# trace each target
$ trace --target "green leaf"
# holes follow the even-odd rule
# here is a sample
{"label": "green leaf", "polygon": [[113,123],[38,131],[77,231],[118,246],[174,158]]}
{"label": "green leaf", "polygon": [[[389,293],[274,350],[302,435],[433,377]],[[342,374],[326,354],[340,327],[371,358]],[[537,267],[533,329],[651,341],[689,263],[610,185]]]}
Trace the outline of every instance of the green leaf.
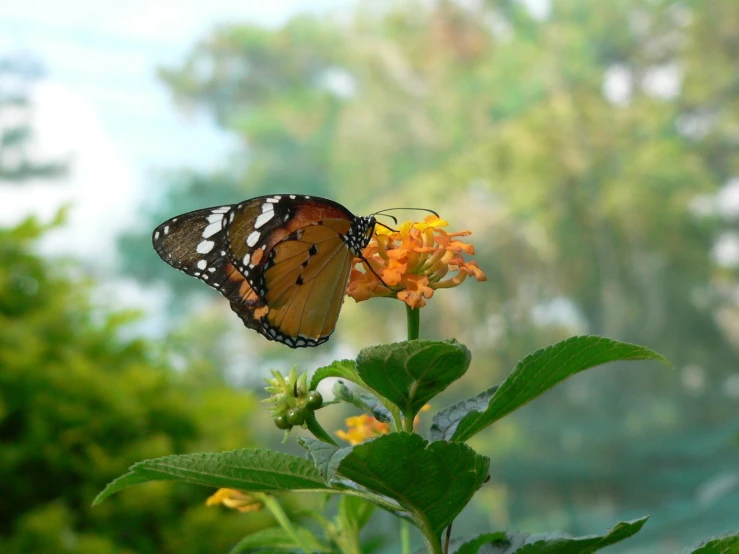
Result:
{"label": "green leaf", "polygon": [[230,550],[229,554],[243,554],[268,550],[269,552],[284,551],[293,552],[297,551],[304,552],[331,552],[330,548],[318,541],[310,530],[300,527],[294,527],[299,543],[281,527],[272,527],[252,533],[240,541],[234,548]]}
{"label": "green leaf", "polygon": [[333,388],[334,395],[344,401],[350,403],[367,412],[380,421],[387,423],[392,423],[392,415],[388,409],[372,394],[359,392],[355,392],[348,388],[342,381],[338,381]]}
{"label": "green leaf", "polygon": [[414,522],[425,531],[438,536],[442,531],[461,511],[488,476],[489,459],[476,453],[466,445],[460,443],[438,442],[430,444],[417,434],[401,432],[382,436],[351,448],[351,452],[342,459],[338,468],[338,473],[372,492],[394,499],[413,516]]}
{"label": "green leaf", "polygon": [[739,533],[733,534],[715,538],[701,544],[697,549],[693,550],[691,554],[731,554],[735,552],[739,552]]}
{"label": "green leaf", "polygon": [[457,538],[452,540],[450,546],[450,552],[454,554],[477,554],[484,546],[486,554],[505,554],[513,552],[523,544],[523,535],[519,535],[518,544],[514,543],[514,539],[511,534],[504,532],[495,532],[482,534],[472,539],[461,539]]}
{"label": "green leaf", "polygon": [[285,492],[293,490],[320,491],[327,488],[317,469],[309,460],[295,456],[263,449],[243,449],[221,453],[208,453],[170,456],[143,461],[133,465],[128,473],[111,482],[94,500],[93,505],[98,504],[112,494],[124,488],[149,481],[164,480],[179,480],[201,485],[219,488],[223,487],[256,492]]}
{"label": "green leaf", "polygon": [[356,370],[356,363],[352,360],[337,360],[326,366],[316,369],[311,379],[310,390],[315,390],[320,382],[326,378],[335,377],[342,378],[360,385],[364,385]]}
{"label": "green leaf", "polygon": [[459,420],[459,414],[459,404],[445,409],[438,413],[434,419],[434,436],[456,441],[465,441],[486,427],[532,400],[568,377],[584,370],[612,361],[652,359],[668,363],[664,357],[645,347],[594,336],[581,336],[570,338],[532,353],[519,362],[508,377],[493,394],[484,410],[475,407],[475,399],[466,400],[474,407]]}
{"label": "green leaf", "polygon": [[648,518],[648,516],[627,522],[620,522],[604,535],[600,536],[595,535],[575,538],[559,533],[537,534],[533,535],[516,533],[490,533],[479,536],[461,545],[455,550],[451,550],[457,554],[592,554],[606,547],[631,537],[641,530]]}
{"label": "green leaf", "polygon": [[340,463],[345,457],[351,453],[352,447],[341,448],[310,437],[303,437],[299,439],[299,443],[307,449],[316,467],[327,484],[331,482],[335,476]]}
{"label": "green leaf", "polygon": [[357,360],[357,371],[367,386],[389,400],[400,408],[406,418],[411,418],[432,398],[462,376],[470,366],[471,354],[466,347],[452,339],[447,341],[426,341],[416,340],[365,348],[359,354]]}
{"label": "green leaf", "polygon": [[[450,440],[453,433],[458,423],[464,416],[473,411],[482,412],[486,409],[490,400],[499,386],[495,385],[473,397],[461,401],[438,412],[433,416],[432,425],[430,429],[430,437],[432,441],[443,440]],[[445,433],[450,433],[446,437]]]}

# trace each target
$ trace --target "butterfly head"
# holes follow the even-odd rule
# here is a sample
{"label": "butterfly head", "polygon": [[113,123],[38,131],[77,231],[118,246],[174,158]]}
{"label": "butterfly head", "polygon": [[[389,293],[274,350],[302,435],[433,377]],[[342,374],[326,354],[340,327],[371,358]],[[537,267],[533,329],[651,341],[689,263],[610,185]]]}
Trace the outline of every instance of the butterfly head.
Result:
{"label": "butterfly head", "polygon": [[376,223],[374,215],[357,217],[353,221],[348,236],[348,245],[350,249],[355,256],[360,257],[362,251],[369,243],[373,236]]}

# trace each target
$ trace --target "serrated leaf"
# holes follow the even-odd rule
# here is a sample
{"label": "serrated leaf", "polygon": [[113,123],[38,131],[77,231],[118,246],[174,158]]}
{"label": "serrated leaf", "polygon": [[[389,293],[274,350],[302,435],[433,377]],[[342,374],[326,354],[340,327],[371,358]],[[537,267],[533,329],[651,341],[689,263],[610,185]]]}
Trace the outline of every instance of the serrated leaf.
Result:
{"label": "serrated leaf", "polygon": [[331,482],[335,476],[339,465],[344,458],[351,453],[351,447],[340,448],[322,441],[309,437],[303,437],[299,439],[299,443],[307,449],[316,467],[327,484]]}
{"label": "serrated leaf", "polygon": [[479,535],[471,539],[464,539],[456,538],[451,541],[450,546],[450,553],[455,554],[477,554],[484,545],[488,554],[507,554],[514,551],[510,549],[520,547],[523,543],[523,538],[520,539],[517,547],[513,542],[511,535],[504,532],[494,532]]}
{"label": "serrated leaf", "polygon": [[446,341],[427,341],[415,340],[366,348],[360,351],[357,360],[357,370],[361,379],[372,389],[398,406],[406,417],[412,417],[432,398],[462,376],[468,369],[471,359],[471,354],[465,346],[453,339]]}
{"label": "serrated leaf", "polygon": [[739,551],[739,533],[737,533],[711,539],[703,543],[696,549],[691,552],[691,554],[732,554]]}
{"label": "serrated leaf", "polygon": [[339,464],[338,473],[377,494],[394,499],[412,515],[415,522],[426,527],[426,531],[439,535],[464,507],[488,476],[489,459],[476,453],[466,445],[459,443],[437,442],[428,444],[420,435],[401,432],[382,436],[351,448],[351,452]]}
{"label": "serrated leaf", "polygon": [[112,494],[124,488],[149,481],[164,480],[178,480],[218,488],[233,488],[246,491],[261,492],[287,492],[293,490],[308,490],[319,491],[327,488],[317,469],[309,460],[284,453],[261,449],[244,449],[221,453],[208,453],[170,456],[143,461],[133,465],[128,473],[111,482],[94,500],[93,505],[98,504]]}
{"label": "serrated leaf", "polygon": [[392,416],[389,410],[374,396],[368,393],[355,392],[348,388],[342,381],[338,381],[333,388],[333,392],[336,397],[357,407],[367,412],[380,421],[387,423],[392,423]]}
{"label": "serrated leaf", "polygon": [[310,390],[315,390],[319,384],[323,379],[333,377],[342,378],[355,383],[362,385],[362,381],[357,372],[356,368],[356,364],[354,360],[337,360],[326,366],[316,369],[311,379]]}
{"label": "serrated leaf", "polygon": [[[432,423],[430,430],[430,437],[432,441],[441,440],[450,440],[458,422],[467,414],[474,411],[483,412],[487,407],[490,400],[499,386],[495,385],[473,397],[461,401],[439,411],[433,416]],[[448,432],[448,436],[444,434]]]}
{"label": "serrated leaf", "polygon": [[560,342],[532,353],[519,362],[509,376],[493,394],[485,410],[481,411],[474,409],[447,428],[442,425],[440,420],[435,436],[452,437],[447,440],[465,441],[486,427],[532,400],[568,377],[584,370],[606,363],[616,361],[652,359],[668,363],[664,357],[645,347],[594,336],[577,336]]}
{"label": "serrated leaf", "polygon": [[265,552],[265,548],[272,552],[331,552],[330,548],[318,541],[310,530],[299,527],[294,527],[298,542],[281,527],[272,527],[257,531],[247,536],[229,551],[229,554],[246,554],[252,552]]}
{"label": "serrated leaf", "polygon": [[648,518],[648,516],[627,522],[620,522],[602,536],[594,535],[582,537],[570,537],[562,533],[533,534],[513,533],[490,533],[476,537],[461,545],[457,549],[451,551],[457,554],[592,554],[606,547],[631,537],[641,530]]}

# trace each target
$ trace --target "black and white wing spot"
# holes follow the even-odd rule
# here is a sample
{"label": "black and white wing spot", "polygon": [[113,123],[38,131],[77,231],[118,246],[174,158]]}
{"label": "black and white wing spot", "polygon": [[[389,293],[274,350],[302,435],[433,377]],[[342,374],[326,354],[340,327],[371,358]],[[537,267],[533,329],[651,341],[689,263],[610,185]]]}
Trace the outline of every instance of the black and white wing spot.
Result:
{"label": "black and white wing spot", "polygon": [[227,288],[228,280],[224,272],[225,264],[230,260],[226,254],[226,240],[225,231],[231,206],[223,206],[195,211],[177,217],[163,223],[154,230],[152,239],[154,248],[158,255],[171,266],[202,281],[225,294],[224,287]]}

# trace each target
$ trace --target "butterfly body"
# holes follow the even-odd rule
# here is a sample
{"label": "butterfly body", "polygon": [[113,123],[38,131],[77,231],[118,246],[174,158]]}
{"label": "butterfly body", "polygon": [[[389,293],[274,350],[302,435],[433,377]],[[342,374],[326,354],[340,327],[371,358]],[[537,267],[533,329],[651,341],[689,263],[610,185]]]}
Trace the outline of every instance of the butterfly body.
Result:
{"label": "butterfly body", "polygon": [[153,245],[160,257],[171,266],[199,279],[222,293],[245,324],[270,340],[276,340],[294,348],[320,345],[326,341],[334,330],[345,292],[354,257],[360,255],[374,233],[375,217],[358,217],[338,203],[318,197],[279,194],[258,197],[237,204],[203,209],[178,216],[159,225],[153,232]]}

